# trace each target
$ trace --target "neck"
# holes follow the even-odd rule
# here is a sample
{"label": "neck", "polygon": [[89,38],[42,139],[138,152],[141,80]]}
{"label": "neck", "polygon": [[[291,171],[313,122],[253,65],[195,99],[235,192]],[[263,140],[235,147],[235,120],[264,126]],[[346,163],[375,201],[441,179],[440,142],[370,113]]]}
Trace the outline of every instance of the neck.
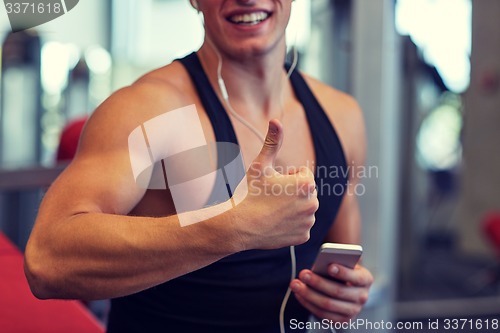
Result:
{"label": "neck", "polygon": [[[283,40],[282,45],[278,45],[274,50],[264,55],[254,56],[238,60],[223,53],[218,53],[222,62],[222,75],[231,103],[238,111],[246,116],[266,116],[266,118],[279,118],[282,110],[284,101],[286,96],[289,92],[287,80],[283,65],[285,54],[285,45]],[[205,41],[198,53],[209,79],[218,92],[221,93],[219,89],[217,70],[219,62],[219,58],[213,46],[210,42]]]}

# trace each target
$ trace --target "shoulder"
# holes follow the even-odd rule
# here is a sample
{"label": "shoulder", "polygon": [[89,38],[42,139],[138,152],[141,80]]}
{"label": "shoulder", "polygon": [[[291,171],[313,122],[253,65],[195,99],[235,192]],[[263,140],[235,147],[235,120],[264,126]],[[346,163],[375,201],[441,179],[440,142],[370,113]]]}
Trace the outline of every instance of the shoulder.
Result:
{"label": "shoulder", "polygon": [[192,96],[186,93],[185,86],[189,84],[189,79],[182,66],[175,61],[174,63],[147,73],[129,86],[122,88],[114,93],[96,109],[93,115],[94,118],[113,118],[115,122],[121,120],[131,122],[135,121],[142,123],[146,120],[160,114],[186,105],[193,102]]}
{"label": "shoulder", "polygon": [[325,107],[325,111],[329,112],[342,111],[352,115],[359,115],[361,112],[360,108],[357,102],[352,96],[323,83],[320,81],[306,74],[302,73],[302,75],[320,103]]}
{"label": "shoulder", "polygon": [[180,63],[174,63],[147,73],[129,86],[119,89],[103,102],[94,112],[86,124],[82,137],[81,148],[85,149],[97,146],[101,149],[116,147],[114,143],[123,143],[131,132],[146,121],[162,114],[195,103],[192,95],[186,93],[186,87],[189,83],[189,78]]}
{"label": "shoulder", "polygon": [[335,129],[343,146],[348,164],[353,162],[357,164],[364,163],[365,153],[365,143],[366,137],[363,113],[357,101],[351,96],[345,93],[327,85],[307,75],[302,73],[305,80],[324,110]]}

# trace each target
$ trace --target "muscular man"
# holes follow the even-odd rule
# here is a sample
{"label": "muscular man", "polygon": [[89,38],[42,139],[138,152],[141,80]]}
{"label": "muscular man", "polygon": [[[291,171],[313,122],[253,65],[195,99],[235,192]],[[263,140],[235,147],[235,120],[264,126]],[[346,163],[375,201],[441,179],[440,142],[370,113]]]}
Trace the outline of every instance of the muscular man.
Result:
{"label": "muscular man", "polygon": [[[39,298],[113,299],[108,332],[278,332],[280,306],[288,286],[293,292],[284,312],[287,320],[306,321],[310,313],[320,318],[343,322],[357,315],[366,301],[373,278],[365,268],[358,264],[353,270],[335,264],[330,267],[331,279],[315,275],[310,268],[322,242],[360,243],[360,216],[356,197],[348,192],[346,187],[357,182],[352,172],[347,180],[340,171],[335,176],[323,170],[346,169],[348,165],[362,165],[365,153],[363,121],[360,109],[352,98],[294,70],[289,81],[283,63],[285,55],[285,31],[293,0],[200,0],[191,2],[204,16],[206,39],[199,51],[146,75],[130,86],[115,93],[96,110],[86,125],[76,157],[48,191],[41,205],[38,217],[26,250],[26,274],[33,292]],[[192,104],[196,107],[207,142],[224,141],[238,143],[247,166],[248,194],[240,204],[224,213],[181,228],[169,191],[143,190],[134,182],[128,148],[128,136],[135,128],[159,115]],[[261,133],[267,133],[264,144],[250,128],[229,113],[218,84],[217,68],[220,62],[232,109]],[[298,277],[290,282],[290,245],[296,245]],[[270,194],[262,189],[271,184],[283,187],[290,185],[298,190],[293,193]],[[271,170],[290,170],[291,166],[299,171],[284,175]],[[332,190],[340,185],[346,190],[341,193]]]}

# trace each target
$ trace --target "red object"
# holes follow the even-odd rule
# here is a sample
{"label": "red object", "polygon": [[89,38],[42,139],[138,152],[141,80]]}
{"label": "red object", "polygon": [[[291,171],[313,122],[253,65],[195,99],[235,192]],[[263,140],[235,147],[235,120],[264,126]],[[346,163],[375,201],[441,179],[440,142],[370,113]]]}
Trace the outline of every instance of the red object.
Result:
{"label": "red object", "polygon": [[71,122],[64,128],[60,138],[60,142],[57,153],[57,161],[65,161],[73,159],[76,153],[81,133],[86,122],[87,118],[86,117],[75,120]]}
{"label": "red object", "polygon": [[104,328],[81,303],[77,301],[39,300],[34,297],[29,288],[23,269],[23,257],[19,250],[0,232],[0,332],[13,333],[94,333],[104,333]]}
{"label": "red object", "polygon": [[498,255],[500,256],[500,212],[493,212],[486,215],[484,219],[484,225],[483,223],[484,232],[489,239],[492,243]]}

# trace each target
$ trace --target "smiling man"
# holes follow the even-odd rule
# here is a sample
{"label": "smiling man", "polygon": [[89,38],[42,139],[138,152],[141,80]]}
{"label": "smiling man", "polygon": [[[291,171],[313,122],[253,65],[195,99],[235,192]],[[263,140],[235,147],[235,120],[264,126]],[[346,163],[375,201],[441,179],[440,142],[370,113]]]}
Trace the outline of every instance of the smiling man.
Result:
{"label": "smiling man", "polygon": [[[320,171],[331,168],[347,170],[347,165],[362,165],[365,153],[362,113],[352,98],[284,65],[285,51],[285,32],[293,0],[192,0],[191,4],[204,16],[205,42],[197,52],[147,74],[132,85],[115,93],[96,110],[86,125],[76,157],[46,194],[26,250],[26,274],[34,294],[41,298],[113,299],[108,332],[249,332],[256,333],[279,332],[279,316],[283,304],[286,328],[292,322],[306,322],[310,315],[334,321],[345,321],[356,316],[366,301],[373,279],[369,271],[359,264],[353,269],[331,264],[328,278],[316,275],[310,269],[322,242],[360,243],[360,217],[357,198],[347,190],[357,183],[356,174],[341,173],[335,177]],[[235,208],[185,227],[180,226],[170,191],[143,189],[135,184],[128,149],[128,135],[144,123],[158,116],[194,104],[207,142],[231,142],[239,145],[247,168],[248,194]],[[291,281],[290,245],[295,256],[299,275]],[[187,133],[197,124],[178,123]],[[293,294],[287,302],[283,300],[289,286]],[[193,190],[193,201],[201,195]]]}

